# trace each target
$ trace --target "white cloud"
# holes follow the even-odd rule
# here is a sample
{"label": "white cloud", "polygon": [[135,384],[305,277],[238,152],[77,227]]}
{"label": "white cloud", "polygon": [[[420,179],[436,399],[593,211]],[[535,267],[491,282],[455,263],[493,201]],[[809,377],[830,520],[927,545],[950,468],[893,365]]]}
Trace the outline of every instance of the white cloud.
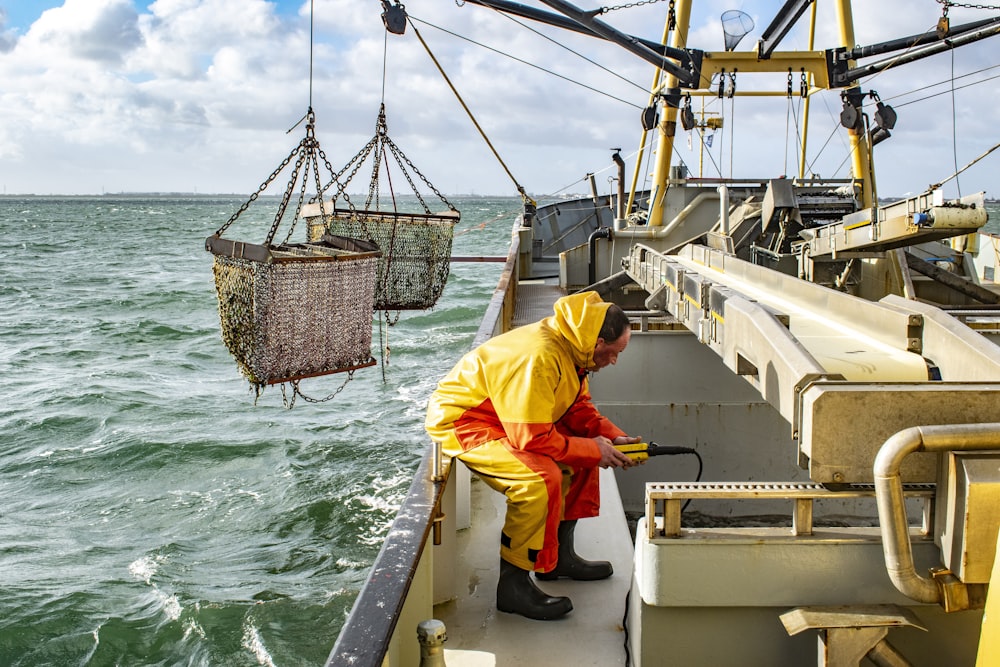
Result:
{"label": "white cloud", "polygon": [[[302,129],[284,133],[302,117],[309,102],[309,1],[287,2],[292,12],[264,0],[161,0],[140,6],[129,0],[70,0],[44,12],[26,29],[8,28],[0,10],[0,178],[7,192],[190,191],[251,192],[298,141]],[[646,104],[652,68],[617,46],[517,19],[622,75],[615,77],[498,13],[475,5],[409,0],[407,11],[517,179],[532,193],[552,192],[597,170],[599,186],[605,189],[611,148],[621,146],[626,157],[637,149],[640,108]],[[342,166],[372,135],[383,90],[390,136],[427,177],[444,191],[515,194],[511,184],[409,27],[405,36],[385,35],[375,0],[316,0],[312,102],[317,114],[317,134],[335,168]],[[996,69],[955,81],[978,84],[955,92],[954,134],[951,96],[921,97],[948,91],[953,59],[948,53],[869,78],[863,85],[897,108],[899,121],[891,139],[875,148],[882,195],[915,191],[952,173],[956,159],[961,166],[995,143],[1000,91]],[[739,98],[733,103],[706,98],[709,111],[726,111],[726,125],[706,159],[706,175],[715,175],[712,159],[738,178],[791,171],[795,127],[785,98]],[[855,42],[866,44],[929,30],[940,15],[939,4],[892,1],[855,3]],[[823,176],[847,176],[843,133],[838,131],[819,155],[823,143],[834,130],[840,109],[839,93],[833,90],[813,98],[809,156]],[[621,30],[656,42],[661,38],[664,2],[599,16]],[[692,21],[691,43],[709,50],[722,49],[721,12],[739,3],[719,0],[700,3]],[[995,65],[998,37],[954,52],[955,75]],[[963,192],[992,187],[999,170],[992,156],[962,177]],[[774,0],[747,8],[757,25],[738,48],[749,51],[781,3]],[[825,46],[837,37],[831,9],[821,2],[816,44]],[[782,85],[782,75],[739,75],[739,90]],[[561,79],[443,32],[436,25],[566,77]],[[805,49],[807,13],[781,46]],[[682,132],[676,154],[696,169],[699,159]],[[951,8],[952,24],[983,18],[984,12]],[[735,163],[729,164],[730,138]]]}
{"label": "white cloud", "polygon": [[8,52],[13,49],[17,39],[17,33],[12,29],[7,28],[7,11],[2,7],[0,7],[0,54]]}
{"label": "white cloud", "polygon": [[141,44],[142,40],[137,24],[137,13],[129,0],[67,0],[64,6],[57,10],[46,10],[33,26],[26,38],[39,52],[75,60],[93,61],[109,67],[119,64],[127,53]]}

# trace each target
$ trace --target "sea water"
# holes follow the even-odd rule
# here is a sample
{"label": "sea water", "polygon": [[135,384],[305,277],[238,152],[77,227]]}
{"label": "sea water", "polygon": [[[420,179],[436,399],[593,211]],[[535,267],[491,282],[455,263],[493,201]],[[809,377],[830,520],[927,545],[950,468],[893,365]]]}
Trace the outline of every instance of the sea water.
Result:
{"label": "sea water", "polygon": [[[256,400],[221,340],[210,256],[203,242],[239,208],[240,198],[106,197],[84,198],[0,198],[0,375],[4,379],[0,412],[0,665],[316,665],[325,662],[428,442],[422,428],[425,402],[438,379],[470,345],[502,269],[500,263],[454,263],[444,295],[430,311],[404,311],[393,326],[374,320],[372,353],[380,364],[359,370],[333,400],[285,408],[280,389],[271,386]],[[452,201],[464,214],[455,231],[454,254],[505,256],[521,199],[460,198]],[[261,199],[225,233],[227,238],[260,243],[266,236],[276,204]],[[322,398],[344,385],[345,373],[301,381],[304,394]]]}
{"label": "sea water", "polygon": [[[470,345],[500,272],[500,263],[453,263],[447,289],[433,310],[402,313],[396,324],[373,323],[373,352],[380,365],[360,370],[332,401],[284,407],[280,390],[272,386],[257,401],[220,339],[211,263],[202,243],[241,205],[240,198],[106,197],[83,198],[0,198],[0,370],[4,383],[0,408],[0,666],[72,665],[318,665],[325,661],[428,443],[422,427],[425,400],[438,379]],[[452,251],[457,255],[505,255],[520,199],[458,198],[454,202],[463,213]],[[275,204],[260,201],[233,225],[226,237],[260,243],[266,235]],[[339,389],[345,379],[339,374],[301,382],[304,393],[321,397]],[[990,227],[998,232],[1000,212],[992,208]]]}

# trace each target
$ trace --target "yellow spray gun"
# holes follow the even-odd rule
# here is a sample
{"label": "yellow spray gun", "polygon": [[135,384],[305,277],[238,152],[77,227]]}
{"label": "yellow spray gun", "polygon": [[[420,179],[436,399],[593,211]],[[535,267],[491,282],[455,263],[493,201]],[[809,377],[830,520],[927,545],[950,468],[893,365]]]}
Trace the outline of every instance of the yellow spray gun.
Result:
{"label": "yellow spray gun", "polygon": [[693,448],[678,446],[660,445],[654,442],[645,443],[641,442],[614,446],[620,451],[624,453],[637,462],[643,462],[652,456],[669,455],[696,453]]}

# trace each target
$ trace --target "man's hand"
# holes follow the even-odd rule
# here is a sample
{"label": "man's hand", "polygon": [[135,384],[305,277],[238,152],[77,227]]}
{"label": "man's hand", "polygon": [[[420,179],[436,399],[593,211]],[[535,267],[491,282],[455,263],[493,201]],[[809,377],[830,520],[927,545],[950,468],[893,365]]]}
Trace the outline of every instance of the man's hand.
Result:
{"label": "man's hand", "polygon": [[614,442],[603,436],[598,436],[593,438],[600,448],[601,456],[599,467],[604,468],[628,468],[639,464],[626,455],[614,447],[615,444],[622,444],[639,442],[642,439],[638,437],[632,438],[621,436],[616,438]]}

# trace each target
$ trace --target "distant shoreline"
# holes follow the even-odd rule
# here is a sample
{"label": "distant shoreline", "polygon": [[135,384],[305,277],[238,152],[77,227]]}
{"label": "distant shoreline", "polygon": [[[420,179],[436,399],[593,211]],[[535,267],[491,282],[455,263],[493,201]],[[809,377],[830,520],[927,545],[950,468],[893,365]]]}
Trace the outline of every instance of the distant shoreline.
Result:
{"label": "distant shoreline", "polygon": [[[0,194],[0,200],[23,200],[28,199],[41,200],[50,199],[111,200],[172,199],[196,199],[207,200],[218,199],[247,200],[251,195],[247,193],[206,193],[184,192],[117,192],[100,194]],[[445,197],[469,199],[519,199],[521,195],[511,194],[497,194],[487,195],[472,193],[449,194]],[[569,200],[581,198],[588,198],[592,195],[581,193],[569,193],[556,196],[529,194],[529,196],[548,201],[557,199],[562,200]],[[887,204],[906,199],[906,196],[889,196],[880,198],[880,204]],[[258,199],[268,201],[279,201],[281,194],[259,194]],[[368,197],[368,193],[347,193],[354,202],[363,201]],[[1000,206],[1000,198],[986,198],[985,203],[992,206]],[[417,199],[414,194],[397,195],[397,198],[409,201]]]}
{"label": "distant shoreline", "polygon": [[[0,194],[0,199],[104,199],[108,200],[121,199],[183,198],[188,199],[248,199],[251,193],[205,193],[183,192],[118,192],[99,194],[60,194],[6,193]],[[448,193],[445,197],[490,199],[505,198],[521,198],[515,194],[502,194],[486,195],[471,193],[460,193],[456,194]],[[278,194],[261,194],[258,198],[262,200],[279,200],[282,195]],[[367,197],[367,193],[348,193],[349,197],[356,201],[363,200]],[[565,196],[565,198],[573,198],[589,196],[580,193]],[[416,198],[413,194],[397,195],[398,198]]]}

